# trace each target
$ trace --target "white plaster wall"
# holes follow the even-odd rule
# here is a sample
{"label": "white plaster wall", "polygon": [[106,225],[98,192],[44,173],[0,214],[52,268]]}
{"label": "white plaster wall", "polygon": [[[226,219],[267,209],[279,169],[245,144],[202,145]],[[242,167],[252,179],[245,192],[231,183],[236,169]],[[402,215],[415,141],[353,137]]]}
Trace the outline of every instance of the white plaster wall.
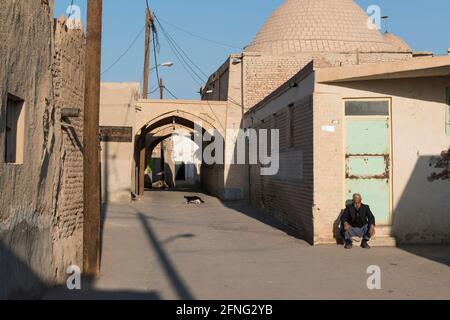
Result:
{"label": "white plaster wall", "polygon": [[[195,185],[200,183],[200,170],[202,159],[198,159],[197,151],[199,148],[195,142],[191,140],[190,133],[185,130],[178,130],[176,135],[172,137],[173,148],[172,153],[173,161],[177,163],[181,162],[185,164],[186,171],[185,174],[186,181],[183,182],[179,181],[180,182],[174,181],[179,187],[181,184],[190,185]],[[176,172],[174,174],[176,177]]]}

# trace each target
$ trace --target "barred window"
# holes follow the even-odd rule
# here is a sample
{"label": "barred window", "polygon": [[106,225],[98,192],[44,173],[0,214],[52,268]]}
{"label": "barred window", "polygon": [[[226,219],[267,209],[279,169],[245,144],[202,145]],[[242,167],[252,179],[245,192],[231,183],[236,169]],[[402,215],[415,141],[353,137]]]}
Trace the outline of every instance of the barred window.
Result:
{"label": "barred window", "polygon": [[350,100],[345,102],[345,110],[346,116],[389,116],[389,100]]}

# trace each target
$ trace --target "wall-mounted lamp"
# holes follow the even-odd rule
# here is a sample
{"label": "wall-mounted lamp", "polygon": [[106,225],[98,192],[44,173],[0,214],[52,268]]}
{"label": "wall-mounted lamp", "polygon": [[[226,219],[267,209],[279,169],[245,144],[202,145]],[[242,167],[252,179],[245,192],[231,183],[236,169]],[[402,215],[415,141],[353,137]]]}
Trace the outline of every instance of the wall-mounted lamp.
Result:
{"label": "wall-mounted lamp", "polygon": [[232,64],[235,65],[240,64],[242,61],[242,59],[237,58],[233,58],[231,61]]}
{"label": "wall-mounted lamp", "polygon": [[81,113],[81,112],[80,108],[61,108],[61,118],[76,118],[80,117]]}

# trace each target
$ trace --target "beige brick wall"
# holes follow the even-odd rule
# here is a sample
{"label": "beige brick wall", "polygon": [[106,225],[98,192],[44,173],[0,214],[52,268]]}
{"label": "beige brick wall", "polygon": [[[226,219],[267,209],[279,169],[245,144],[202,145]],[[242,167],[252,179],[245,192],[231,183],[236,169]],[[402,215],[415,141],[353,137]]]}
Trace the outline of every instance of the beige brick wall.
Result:
{"label": "beige brick wall", "polygon": [[280,166],[291,165],[294,173],[297,166],[301,166],[301,176],[293,175],[289,177],[283,175],[267,176],[260,175],[260,165],[250,165],[250,201],[253,206],[261,209],[274,216],[288,228],[292,230],[300,237],[313,244],[313,218],[312,214],[313,200],[313,120],[312,97],[309,96],[294,103],[293,110],[293,145],[288,145],[289,126],[287,126],[288,108],[283,108],[274,115],[266,118],[263,123],[256,125],[256,129],[280,129],[280,159],[283,159],[283,154],[290,154],[298,155],[298,150],[302,156],[294,159],[288,157],[290,163],[285,163],[281,160]]}
{"label": "beige brick wall", "polygon": [[[337,227],[340,214],[345,202],[344,197],[344,147],[343,110],[341,97],[331,94],[316,92],[314,96],[314,191],[314,243],[317,244],[335,242],[334,238],[338,235]],[[330,132],[323,130],[324,126],[334,126],[336,132]]]}
{"label": "beige brick wall", "polygon": [[248,110],[259,102],[302,69],[306,64],[310,62],[310,57],[306,57],[301,55],[297,56],[288,56],[252,55],[245,55],[244,62],[244,69],[245,74],[244,78],[245,84],[245,106]]}
{"label": "beige brick wall", "polygon": [[[73,263],[81,267],[82,215],[80,197],[81,148],[76,141],[73,146],[68,133],[62,129],[60,110],[63,105],[74,107],[83,106],[83,56],[84,40],[81,32],[70,34],[53,20],[53,1],[20,1],[6,0],[0,2],[0,99],[0,249],[0,299],[8,298],[37,297],[45,286],[64,282],[66,268]],[[6,97],[9,92],[25,100],[24,163],[18,165],[5,163],[4,152],[5,147],[4,128]],[[74,121],[73,130],[82,142],[81,118]]]}
{"label": "beige brick wall", "polygon": [[366,64],[371,63],[403,60],[407,60],[411,58],[411,54],[405,53],[331,53],[333,52],[321,53],[298,53],[294,55],[275,55],[247,53],[244,59],[245,74],[244,79],[245,83],[244,86],[245,106],[247,110],[254,106],[296,74],[304,67],[313,60],[318,60],[322,63],[331,66]]}

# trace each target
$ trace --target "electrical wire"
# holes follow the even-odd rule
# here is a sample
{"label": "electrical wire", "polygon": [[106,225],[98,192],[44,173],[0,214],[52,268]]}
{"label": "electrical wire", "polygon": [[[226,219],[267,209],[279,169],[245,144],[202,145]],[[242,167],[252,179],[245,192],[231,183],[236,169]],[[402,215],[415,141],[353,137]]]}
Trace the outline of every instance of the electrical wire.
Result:
{"label": "electrical wire", "polygon": [[[69,7],[72,9],[74,4],[74,0],[71,0],[71,3]],[[72,15],[72,10],[70,10],[68,17],[68,19],[70,19]]]}
{"label": "electrical wire", "polygon": [[187,60],[180,52],[165,33],[163,33],[171,49],[182,66],[185,70],[186,72],[193,80],[195,82],[199,85],[202,86],[204,82],[204,79],[196,73],[196,71],[192,68]]}
{"label": "electrical wire", "polygon": [[232,48],[242,50],[243,48],[241,47],[225,43],[223,43],[210,39],[207,38],[200,35],[195,34],[185,29],[167,21],[166,19],[160,18],[160,20],[164,22],[168,25],[179,30],[180,31],[197,38],[203,40],[220,46]]}
{"label": "electrical wire", "polygon": [[174,99],[178,100],[178,97],[173,94],[166,86],[163,86],[163,89],[169,93]]}
{"label": "electrical wire", "polygon": [[154,54],[154,58],[156,75],[158,86],[160,82],[159,70],[159,67],[157,55],[157,48],[159,51],[159,43],[158,34],[152,15],[150,11],[149,1],[145,0],[145,2],[147,10],[150,14],[150,29],[152,36],[152,42]]}
{"label": "electrical wire", "polygon": [[144,26],[134,39],[129,46],[114,62],[101,73],[101,75],[105,74],[107,72],[112,69],[115,65],[121,61],[132,48],[145,30],[145,26]]}
{"label": "electrical wire", "polygon": [[166,34],[168,35],[172,42],[194,67],[205,77],[208,78],[208,75],[196,64],[182,48],[181,46],[177,44],[177,43],[171,35],[167,31],[162,25],[155,13],[154,12],[155,19],[158,23],[159,24],[161,29],[165,31]]}
{"label": "electrical wire", "polygon": [[201,86],[206,82],[194,71],[193,71],[191,66],[187,63],[185,59],[176,49],[173,45],[173,44],[168,41],[170,47],[183,68],[191,79],[200,86]]}
{"label": "electrical wire", "polygon": [[[160,81],[159,70],[159,66],[157,56],[157,50],[156,39],[157,35],[155,31],[153,31],[152,30],[153,35],[152,39],[153,45],[155,67],[157,82],[159,85]],[[153,30],[153,28],[151,29]]]}
{"label": "electrical wire", "polygon": [[202,86],[204,82],[203,81],[200,76],[195,76],[195,72],[194,74],[190,69],[191,69],[180,54],[169,40],[167,40],[169,46],[173,52],[179,62],[190,78],[200,86]]}
{"label": "electrical wire", "polygon": [[159,89],[160,91],[160,87],[158,85],[157,87],[153,89],[153,90],[148,93],[149,95],[154,93],[158,91]]}

